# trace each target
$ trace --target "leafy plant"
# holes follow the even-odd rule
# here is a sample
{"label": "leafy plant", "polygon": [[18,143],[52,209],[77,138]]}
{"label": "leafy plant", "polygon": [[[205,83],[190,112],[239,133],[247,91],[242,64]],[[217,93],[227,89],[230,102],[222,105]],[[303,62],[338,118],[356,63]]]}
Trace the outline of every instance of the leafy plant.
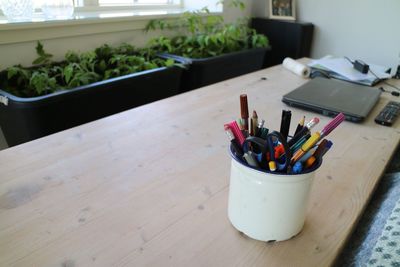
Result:
{"label": "leafy plant", "polygon": [[8,68],[0,72],[0,84],[1,88],[16,96],[25,97],[29,97],[45,95],[60,90],[64,90],[93,83],[99,81],[132,73],[160,67],[169,67],[175,65],[174,61],[170,59],[163,59],[155,56],[157,52],[150,48],[137,49],[131,45],[127,44],[123,44],[117,47],[112,47],[106,44],[99,47],[92,51],[86,52],[79,54],[75,52],[69,51],[65,54],[64,60],[60,62],[51,62],[52,55],[46,52],[42,44],[38,42],[36,47],[36,51],[38,56],[33,62],[34,67],[25,67],[18,65]]}
{"label": "leafy plant", "polygon": [[[238,19],[235,23],[225,24],[222,16],[212,15],[207,8],[203,8],[197,11],[186,12],[177,20],[173,21],[157,20],[150,21],[145,30],[166,29],[172,29],[179,33],[172,38],[163,36],[150,40],[149,46],[156,50],[191,58],[205,58],[238,51],[245,49],[264,47],[268,47],[268,40],[266,36],[258,34],[254,29],[249,28],[248,23],[248,19]],[[245,6],[244,3],[238,0],[234,0],[229,3],[233,6],[244,10]]]}
{"label": "leafy plant", "polygon": [[51,59],[53,56],[54,55],[45,52],[42,44],[40,43],[42,42],[37,42],[36,51],[38,55],[38,58],[33,61],[32,64],[36,65],[39,64],[46,64],[50,63]]}

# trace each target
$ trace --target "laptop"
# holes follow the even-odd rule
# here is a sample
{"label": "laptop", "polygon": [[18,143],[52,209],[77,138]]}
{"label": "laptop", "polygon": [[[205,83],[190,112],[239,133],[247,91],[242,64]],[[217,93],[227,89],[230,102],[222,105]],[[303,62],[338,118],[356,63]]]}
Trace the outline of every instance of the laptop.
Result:
{"label": "laptop", "polygon": [[303,85],[283,96],[282,101],[291,106],[316,112],[328,116],[333,117],[342,112],[346,116],[346,120],[354,122],[360,122],[366,118],[379,99],[381,92],[378,88],[364,86],[335,79],[329,79],[320,77],[316,77]]}

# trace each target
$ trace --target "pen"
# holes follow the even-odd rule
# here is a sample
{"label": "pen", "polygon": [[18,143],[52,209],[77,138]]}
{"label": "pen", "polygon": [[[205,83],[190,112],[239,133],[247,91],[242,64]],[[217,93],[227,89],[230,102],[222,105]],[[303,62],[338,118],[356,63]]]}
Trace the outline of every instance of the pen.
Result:
{"label": "pen", "polygon": [[255,136],[256,132],[257,132],[258,122],[258,116],[256,111],[254,110],[253,109],[252,119],[251,117],[250,124],[250,134],[251,136]]}
{"label": "pen", "polygon": [[315,132],[294,154],[291,160],[291,164],[293,164],[297,161],[312,147],[322,138],[326,136],[336,128],[340,123],[344,121],[345,117],[343,113],[339,113],[338,115],[325,126],[321,132]]}
{"label": "pen", "polygon": [[294,134],[293,136],[294,136],[303,129],[305,121],[305,116],[303,116],[300,120],[298,124]]}
{"label": "pen", "polygon": [[290,126],[291,116],[291,111],[289,110],[282,110],[281,124],[280,128],[280,132],[285,139],[286,141],[288,136]]}
{"label": "pen", "polygon": [[244,127],[244,128],[247,132],[249,129],[248,121],[249,117],[248,105],[247,96],[246,94],[241,94],[240,97],[240,102],[241,116]]}
{"label": "pen", "polygon": [[310,132],[310,131],[315,125],[319,123],[319,119],[316,117],[306,124],[306,126],[301,129],[298,133],[293,136],[293,138],[288,141],[288,143],[289,147],[293,146],[298,140],[306,134]]}

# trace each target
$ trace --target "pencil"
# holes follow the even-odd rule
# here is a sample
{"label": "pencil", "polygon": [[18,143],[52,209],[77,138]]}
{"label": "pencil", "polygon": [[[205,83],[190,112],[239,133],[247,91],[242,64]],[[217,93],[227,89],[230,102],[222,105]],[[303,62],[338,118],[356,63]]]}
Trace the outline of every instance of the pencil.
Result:
{"label": "pencil", "polygon": [[305,121],[305,116],[303,116],[300,120],[298,124],[294,134],[293,136],[294,136],[303,129]]}

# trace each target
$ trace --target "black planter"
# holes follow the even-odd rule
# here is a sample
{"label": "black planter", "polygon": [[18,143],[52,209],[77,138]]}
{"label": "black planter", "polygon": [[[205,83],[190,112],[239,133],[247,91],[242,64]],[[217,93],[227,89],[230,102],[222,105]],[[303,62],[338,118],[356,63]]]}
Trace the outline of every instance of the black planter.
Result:
{"label": "black planter", "polygon": [[284,58],[289,57],[296,59],[304,57],[310,57],[314,26],[312,23],[293,21],[280,20],[261,18],[253,18],[251,21],[251,28],[255,29],[259,34],[263,34],[268,37],[271,49],[265,58],[264,68],[283,63]]}
{"label": "black planter", "polygon": [[119,77],[68,90],[62,91],[39,97],[21,98],[0,90],[0,125],[8,145],[13,146],[69,128],[154,101],[174,95],[178,93],[182,71],[178,66],[168,68],[160,68]]}
{"label": "black planter", "polygon": [[181,62],[185,62],[190,66],[183,73],[180,89],[180,92],[184,92],[231,78],[258,70],[262,68],[264,61],[265,54],[269,48],[256,48],[222,55],[213,57],[198,59],[194,59],[168,54],[163,54],[162,57],[169,58],[173,58]]}

